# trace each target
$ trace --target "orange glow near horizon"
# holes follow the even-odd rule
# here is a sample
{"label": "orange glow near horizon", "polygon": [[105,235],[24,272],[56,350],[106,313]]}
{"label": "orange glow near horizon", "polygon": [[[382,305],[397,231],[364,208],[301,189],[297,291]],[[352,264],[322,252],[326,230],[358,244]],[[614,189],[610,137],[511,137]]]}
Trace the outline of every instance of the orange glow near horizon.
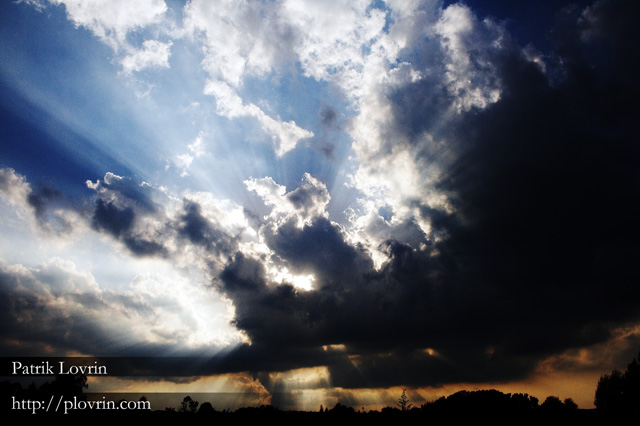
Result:
{"label": "orange glow near horizon", "polygon": [[[183,397],[189,394],[232,394],[233,398],[225,400],[233,407],[267,405],[272,404],[278,408],[308,411],[317,411],[321,405],[330,409],[338,403],[352,407],[357,410],[380,410],[385,407],[395,407],[402,392],[406,387],[409,401],[415,407],[450,395],[462,390],[473,391],[494,389],[504,393],[514,393],[528,394],[537,398],[541,405],[548,396],[555,396],[562,400],[570,398],[582,409],[594,408],[593,402],[598,381],[601,375],[608,373],[614,368],[623,369],[624,365],[612,365],[612,354],[629,349],[630,341],[634,341],[640,333],[640,324],[613,331],[612,339],[604,343],[585,348],[568,351],[548,358],[539,364],[534,372],[526,379],[507,382],[463,383],[421,387],[397,386],[386,388],[362,388],[350,389],[334,387],[328,367],[322,366],[267,373],[269,383],[263,383],[250,373],[234,373],[211,376],[174,379],[127,378],[92,376],[88,378],[89,392],[150,393],[172,393]],[[357,370],[359,354],[347,355],[347,346],[340,344],[323,346],[324,351],[344,352]],[[444,358],[436,349],[429,347],[423,349],[425,356]],[[285,398],[274,398],[267,387],[283,394]]]}
{"label": "orange glow near horizon", "polygon": [[[296,406],[277,407],[283,409],[294,409],[304,411],[317,411],[320,406],[331,408],[338,403],[352,407],[357,410],[380,410],[385,407],[395,407],[399,397],[406,387],[410,403],[415,407],[450,395],[462,390],[471,391],[494,389],[504,393],[525,393],[538,398],[541,405],[548,396],[556,396],[562,400],[570,398],[582,409],[594,408],[593,399],[600,373],[573,373],[543,372],[527,380],[505,383],[462,383],[431,387],[412,388],[403,386],[397,386],[386,388],[367,388],[349,389],[332,387],[329,373],[327,367],[314,367],[274,373],[270,373],[270,380],[278,384],[279,391],[288,395],[286,400]],[[170,393],[181,397],[194,394],[234,394],[234,407],[268,405],[272,403],[272,396],[260,381],[245,373],[236,373],[215,376],[186,378],[178,383],[165,379],[159,380],[89,376],[89,392],[148,393]]]}

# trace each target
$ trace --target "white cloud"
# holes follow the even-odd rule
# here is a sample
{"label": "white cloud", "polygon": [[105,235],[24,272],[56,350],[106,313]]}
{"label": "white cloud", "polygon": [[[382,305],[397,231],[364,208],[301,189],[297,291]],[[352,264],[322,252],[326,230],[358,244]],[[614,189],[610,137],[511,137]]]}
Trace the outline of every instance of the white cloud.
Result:
{"label": "white cloud", "polygon": [[140,71],[147,68],[168,68],[169,66],[170,49],[172,44],[171,42],[163,43],[156,40],[147,40],[143,42],[142,49],[135,50],[121,60],[122,67],[125,74],[129,74],[135,71]]}
{"label": "white cloud", "polygon": [[371,9],[369,0],[359,1],[336,0],[331,2],[297,1],[283,2],[282,16],[301,36],[295,46],[295,50],[305,74],[318,80],[327,80],[338,84],[352,100],[360,95],[366,51],[381,33],[385,23],[385,12],[378,9]]}
{"label": "white cloud", "polygon": [[327,216],[326,208],[330,201],[330,195],[325,184],[309,174],[305,173],[298,188],[287,193],[285,187],[276,183],[271,177],[252,179],[244,181],[247,189],[259,195],[267,206],[271,208],[270,220],[272,224],[277,226],[294,217],[299,227],[310,223],[314,218]]}
{"label": "white cloud", "polygon": [[191,154],[185,153],[177,156],[175,162],[178,167],[182,170],[180,174],[181,178],[182,177],[188,176],[188,171],[187,171],[191,165],[194,159],[194,158]]}
{"label": "white cloud", "polygon": [[[192,2],[186,7],[187,26],[193,34],[202,34],[205,41],[205,57],[203,65],[211,77],[205,88],[205,93],[215,96],[218,114],[230,118],[251,116],[256,118],[266,133],[272,135],[276,154],[282,155],[295,147],[299,140],[314,135],[291,122],[284,122],[269,116],[255,104],[245,102],[237,91],[246,76],[261,76],[276,70],[276,58],[292,59],[273,46],[283,46],[293,52],[305,75],[319,81],[331,82],[341,89],[358,113],[348,126],[359,167],[353,177],[353,185],[365,196],[358,210],[363,217],[352,216],[353,231],[373,229],[362,222],[378,216],[376,211],[386,207],[393,211],[392,224],[385,233],[395,232],[394,236],[409,235],[400,224],[417,225],[424,235],[429,235],[430,225],[420,218],[415,206],[416,200],[427,206],[450,209],[446,197],[434,188],[440,173],[436,161],[426,161],[410,147],[416,143],[394,129],[397,125],[390,96],[394,91],[415,83],[427,76],[437,83],[442,84],[451,95],[450,114],[459,114],[474,108],[483,108],[500,98],[500,86],[491,64],[491,53],[501,48],[502,30],[490,22],[478,22],[466,6],[454,5],[442,10],[438,2],[386,2],[386,9],[372,8],[369,1],[350,1],[336,0],[331,2],[285,1],[259,5],[245,1],[215,5],[199,1]],[[261,195],[267,204],[274,206],[273,214],[291,214],[285,196],[273,181],[254,180],[246,183],[248,188]],[[417,145],[427,146],[441,159],[448,157],[446,146],[429,135],[423,135]],[[436,56],[445,58],[445,63],[412,64],[410,58],[417,52],[429,56],[429,49]],[[259,66],[252,62],[252,53],[260,51],[262,59]],[[380,233],[371,243],[375,245],[382,237]]]}
{"label": "white cloud", "polygon": [[[500,99],[501,85],[494,61],[508,43],[503,28],[488,20],[479,21],[465,5],[455,4],[444,9],[436,2],[404,2],[388,1],[390,21],[387,31],[377,37],[363,63],[357,115],[350,121],[348,130],[353,139],[352,147],[359,167],[351,176],[353,186],[361,192],[362,198],[350,209],[351,237],[370,248],[375,258],[378,244],[388,238],[394,238],[418,248],[428,239],[438,239],[442,236],[433,235],[431,225],[420,212],[419,205],[450,212],[452,208],[447,195],[437,188],[443,173],[456,156],[454,146],[442,136],[438,136],[438,130],[472,109],[486,108]],[[413,114],[419,109],[434,117],[406,121],[402,114]],[[431,112],[425,109],[424,103],[439,99],[441,103]],[[390,213],[386,218],[379,214],[382,210]],[[399,109],[399,102],[403,103],[404,110]]]}
{"label": "white cloud", "polygon": [[433,29],[435,34],[440,37],[443,49],[447,56],[445,79],[449,90],[456,98],[454,106],[458,112],[467,111],[474,107],[484,108],[489,104],[497,102],[500,98],[500,85],[494,67],[491,55],[491,50],[500,50],[503,36],[501,28],[486,20],[480,25],[467,7],[455,3],[444,10],[441,18]]}
{"label": "white cloud", "polygon": [[[244,182],[247,189],[254,192],[262,198],[265,204],[271,207],[276,211],[279,209],[285,209],[281,211],[285,213],[290,210],[290,206],[284,207],[283,206],[282,202],[286,193],[286,187],[278,184],[270,177],[263,178],[256,178],[248,180]],[[285,203],[286,206],[289,203]]]}
{"label": "white cloud", "polygon": [[140,30],[150,26],[160,24],[165,18],[167,7],[163,0],[142,0],[138,1],[118,0],[48,0],[55,5],[64,5],[68,18],[78,27],[82,26],[90,31],[113,49],[118,55],[122,55],[119,60],[125,74],[130,74],[135,71],[140,71],[146,68],[168,68],[171,42],[164,43],[157,40],[145,40],[140,48],[131,45],[127,37],[131,32]]}
{"label": "white cloud", "polygon": [[126,43],[127,32],[160,22],[167,9],[166,5],[163,0],[141,0],[137,1],[119,0],[49,0],[53,4],[65,6],[68,16],[76,25],[85,27],[91,31],[116,50]]}
{"label": "white cloud", "polygon": [[[254,242],[257,234],[250,227],[240,206],[229,201],[217,199],[208,193],[185,193],[179,199],[147,183],[137,183],[130,179],[109,172],[100,180],[87,182],[87,186],[95,191],[97,197],[122,209],[131,209],[135,214],[134,226],[126,232],[133,237],[163,243],[167,256],[151,257],[135,257],[109,232],[98,232],[91,227],[92,212],[77,217],[77,225],[81,231],[64,236],[65,244],[58,243],[64,237],[39,233],[34,211],[27,200],[32,191],[26,179],[9,169],[0,169],[0,209],[9,220],[2,223],[2,234],[15,237],[0,244],[0,268],[6,300],[31,300],[35,302],[6,313],[12,322],[28,319],[23,330],[19,325],[15,330],[25,340],[42,343],[41,333],[47,334],[47,343],[85,353],[102,348],[116,350],[153,344],[187,350],[196,348],[215,351],[244,341],[245,336],[232,326],[233,310],[232,305],[210,286],[211,279],[219,273],[224,265],[224,259],[180,234],[178,230],[183,224],[185,205],[191,202],[198,203],[201,215],[220,236],[230,241]],[[194,152],[200,152],[203,146],[196,140],[189,147]],[[121,329],[130,330],[125,341],[121,336]],[[22,215],[18,220],[13,218],[17,211]],[[28,260],[24,256],[25,251],[30,253]],[[12,264],[3,263],[9,257]]]}
{"label": "white cloud", "polygon": [[[300,69],[307,78],[330,83],[341,90],[357,114],[344,125],[352,138],[352,148],[358,168],[352,175],[352,185],[363,197],[351,210],[352,230],[373,246],[384,237],[407,238],[406,226],[418,227],[425,236],[430,234],[430,224],[420,217],[416,205],[450,210],[448,199],[437,188],[442,166],[447,164],[452,154],[446,140],[439,139],[428,129],[421,129],[418,135],[407,135],[396,115],[394,94],[420,82],[431,85],[449,96],[438,111],[439,125],[474,108],[485,108],[500,99],[502,88],[492,61],[503,47],[504,29],[490,21],[479,21],[465,5],[455,4],[443,9],[440,1],[410,1],[390,0],[376,8],[369,0],[334,0],[323,2],[308,0],[290,0],[258,2],[244,0],[211,2],[194,0],[185,4],[182,27],[163,32],[167,8],[163,1],[126,2],[64,1],[70,20],[87,28],[122,54],[123,71],[128,74],[150,67],[168,67],[172,41],[146,40],[139,49],[129,45],[127,33],[157,25],[155,37],[184,37],[202,48],[202,67],[208,78],[202,92],[215,98],[217,115],[231,119],[252,117],[270,138],[275,154],[282,156],[296,148],[300,141],[313,137],[314,133],[265,109],[259,101],[252,102],[244,97],[243,86],[248,77],[274,81]],[[314,215],[324,214],[325,200],[321,196],[309,211],[301,212],[292,207],[288,194],[273,181],[254,179],[245,183],[249,189],[261,195],[266,203],[274,206],[272,214],[297,214],[301,224]],[[187,150],[173,155],[172,161],[184,177],[203,151],[197,140]],[[381,208],[394,213],[389,219],[379,222]],[[303,185],[319,187],[309,179]]]}
{"label": "white cloud", "polygon": [[[151,344],[176,346],[180,351],[192,348],[207,348],[214,351],[241,341],[242,335],[228,326],[232,313],[230,306],[220,301],[219,296],[206,287],[174,269],[162,265],[153,272],[143,272],[136,275],[125,289],[118,291],[103,289],[90,272],[79,270],[75,263],[55,256],[34,267],[28,267],[18,264],[8,265],[0,261],[0,273],[4,276],[2,293],[13,301],[32,301],[28,303],[13,303],[7,314],[13,319],[15,329],[12,333],[20,334],[25,341],[36,341],[46,335],[45,341],[53,347],[89,354],[99,350],[119,351],[138,346],[142,347]],[[126,336],[122,334],[122,330],[127,330]]]}
{"label": "white cloud", "polygon": [[217,80],[213,80],[208,82],[203,93],[214,96],[216,100],[216,106],[218,114],[230,118],[245,117],[247,116],[256,118],[260,124],[264,132],[272,137],[272,141],[276,155],[281,156],[294,149],[300,140],[310,138],[314,136],[313,132],[304,129],[296,125],[295,121],[290,121],[286,122],[270,117],[259,107],[252,103],[245,104],[240,96],[227,83]]}
{"label": "white cloud", "polygon": [[176,166],[180,169],[180,176],[183,177],[187,176],[189,173],[188,171],[194,159],[201,157],[207,153],[205,149],[203,140],[204,136],[202,132],[194,139],[194,141],[186,147],[188,152],[181,154],[177,155],[174,162]]}
{"label": "white cloud", "polygon": [[32,192],[30,185],[28,184],[23,176],[15,172],[15,170],[10,168],[0,168],[0,194],[5,201],[14,206],[18,207],[22,210],[26,211],[30,210],[28,205],[27,198]]}
{"label": "white cloud", "polygon": [[194,0],[185,5],[185,32],[193,34],[203,34],[205,57],[202,65],[213,79],[220,80],[234,87],[238,87],[246,75],[262,76],[274,70],[294,63],[295,59],[292,54],[292,45],[296,38],[287,22],[282,20],[279,12],[280,2],[261,2],[241,0],[212,2],[200,0]]}
{"label": "white cloud", "polygon": [[0,201],[8,211],[4,216],[5,221],[15,220],[23,226],[36,233],[55,234],[61,239],[69,239],[78,228],[83,229],[82,220],[76,210],[69,208],[60,193],[46,189],[34,191],[31,186],[22,175],[9,168],[0,168]]}

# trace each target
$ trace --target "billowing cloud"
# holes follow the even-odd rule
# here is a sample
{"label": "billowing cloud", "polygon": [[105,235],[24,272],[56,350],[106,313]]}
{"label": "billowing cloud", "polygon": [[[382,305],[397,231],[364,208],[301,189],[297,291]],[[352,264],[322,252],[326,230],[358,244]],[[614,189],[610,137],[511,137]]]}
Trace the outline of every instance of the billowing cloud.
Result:
{"label": "billowing cloud", "polygon": [[[263,228],[264,239],[274,256],[298,273],[312,273],[316,278],[312,292],[296,292],[292,286],[272,286],[261,261],[238,253],[222,275],[223,288],[238,307],[236,322],[254,341],[309,349],[344,343],[346,354],[326,361],[338,386],[395,385],[403,383],[505,380],[530,374],[537,361],[573,348],[592,346],[611,338],[610,323],[627,324],[638,321],[634,240],[639,231],[633,207],[640,195],[636,178],[627,175],[638,155],[628,134],[630,100],[637,89],[625,85],[627,75],[610,72],[610,61],[630,65],[635,60],[619,48],[620,56],[600,62],[589,46],[624,45],[628,39],[614,39],[616,31],[601,33],[602,25],[624,9],[601,3],[563,24],[580,28],[573,39],[563,39],[581,49],[561,50],[560,72],[580,75],[581,79],[552,79],[494,23],[477,21],[466,7],[457,5],[447,8],[435,25],[436,46],[447,59],[440,74],[404,82],[382,93],[372,93],[387,110],[382,128],[374,116],[359,115],[360,125],[375,123],[392,139],[373,134],[388,150],[364,151],[359,138],[354,141],[364,171],[356,184],[367,194],[378,217],[355,215],[355,224],[364,217],[370,217],[368,224],[351,228],[362,233],[356,238],[321,216],[299,228],[294,220]],[[248,186],[271,204],[288,212],[285,189],[268,180],[253,180]],[[369,246],[385,255],[376,270],[370,260]],[[386,191],[380,194],[363,185],[375,178]],[[384,243],[379,246],[358,245],[369,237]],[[433,161],[438,173],[423,179]],[[437,118],[419,116],[428,113],[440,114]],[[608,100],[606,110],[596,100]],[[427,102],[447,106],[442,111]],[[292,366],[306,361],[291,358]],[[611,93],[621,93],[614,103]],[[592,102],[583,102],[586,93]]]}
{"label": "billowing cloud", "polygon": [[275,68],[284,67],[294,64],[295,58],[292,54],[291,47],[295,40],[295,36],[287,24],[281,20],[278,12],[279,2],[264,3],[247,1],[231,2],[225,1],[214,4],[209,2],[197,0],[188,3],[185,8],[185,30],[193,33],[202,32],[205,38],[206,57],[203,65],[213,79],[226,82],[233,87],[239,86],[246,75],[262,76],[271,72]]}
{"label": "billowing cloud", "polygon": [[12,211],[25,221],[31,229],[36,229],[61,235],[68,234],[72,229],[78,218],[74,210],[70,209],[63,193],[58,190],[46,185],[34,190],[23,176],[8,168],[0,168],[0,192],[2,201],[12,206]]}
{"label": "billowing cloud", "polygon": [[499,100],[500,96],[499,78],[495,74],[495,63],[491,55],[492,51],[500,52],[504,42],[501,27],[488,20],[481,24],[477,22],[471,11],[463,5],[455,4],[444,10],[442,16],[434,27],[434,32],[439,38],[445,54],[445,83],[454,100],[453,106],[457,112],[469,110],[473,107],[482,108]]}
{"label": "billowing cloud", "polygon": [[265,204],[272,209],[271,214],[271,219],[277,223],[283,220],[293,219],[300,225],[307,223],[311,220],[317,217],[327,217],[326,208],[330,200],[330,195],[325,185],[317,179],[307,173],[303,177],[300,186],[294,190],[287,193],[285,187],[274,182],[272,178],[253,179],[245,181],[247,189],[256,193],[262,198]]}
{"label": "billowing cloud", "polygon": [[142,48],[131,53],[121,60],[123,69],[125,73],[130,73],[134,71],[139,71],[148,68],[165,68],[169,67],[169,62],[171,42],[163,43],[156,40],[147,40],[143,42]]}
{"label": "billowing cloud", "polygon": [[[234,309],[207,285],[207,272],[216,268],[216,255],[223,256],[235,247],[235,239],[243,236],[243,220],[240,210],[202,194],[186,194],[183,200],[173,199],[149,185],[109,173],[101,180],[86,183],[96,194],[93,206],[89,209],[66,206],[66,215],[76,217],[75,223],[83,232],[37,236],[38,229],[49,230],[51,218],[39,220],[41,216],[52,209],[57,197],[33,192],[24,177],[9,169],[0,169],[2,198],[9,201],[20,211],[25,222],[32,223],[34,235],[44,243],[55,245],[57,239],[69,240],[78,245],[89,245],[101,232],[109,238],[95,255],[103,262],[111,262],[109,250],[122,251],[117,245],[110,247],[109,240],[122,244],[126,250],[145,262],[133,267],[127,282],[112,282],[100,271],[101,281],[88,271],[80,269],[74,261],[61,257],[70,253],[67,249],[37,265],[2,263],[2,286],[6,326],[3,330],[3,343],[8,351],[20,351],[14,344],[18,341],[37,347],[47,346],[55,354],[84,354],[143,355],[176,353],[176,348],[188,354],[191,349],[213,353],[242,341],[244,337],[228,325]],[[194,255],[201,246],[203,250],[194,263]],[[121,331],[126,329],[129,333],[123,338]],[[198,263],[201,269],[189,270]]]}
{"label": "billowing cloud", "polygon": [[2,191],[3,199],[12,205],[24,208],[28,199],[32,192],[30,185],[26,181],[24,177],[18,174],[12,169],[2,168],[0,171],[0,191]]}
{"label": "billowing cloud", "polygon": [[177,167],[181,169],[180,176],[184,177],[189,175],[189,169],[193,163],[194,159],[201,157],[207,153],[205,149],[204,137],[201,132],[195,139],[192,143],[187,146],[187,152],[177,156],[174,162]]}
{"label": "billowing cloud", "polygon": [[125,291],[104,290],[90,273],[79,270],[73,262],[59,258],[52,258],[42,264],[32,267],[2,264],[0,275],[3,297],[3,349],[8,353],[21,353],[18,343],[39,347],[49,347],[52,355],[59,356],[79,354],[88,355],[98,353],[108,356],[136,355],[141,356],[176,353],[176,348],[206,350],[214,353],[233,342],[234,337],[230,332],[227,336],[207,330],[212,316],[216,315],[215,298],[203,288],[192,285],[178,275],[162,277],[154,274],[140,274],[134,278]]}
{"label": "billowing cloud", "polygon": [[278,3],[240,2],[224,2],[217,4],[200,1],[192,1],[185,8],[185,27],[189,33],[204,33],[205,49],[205,58],[202,65],[211,78],[204,89],[205,93],[215,97],[218,113],[229,118],[248,116],[256,118],[264,132],[272,137],[276,155],[281,156],[294,148],[299,140],[313,137],[313,132],[300,128],[293,120],[285,121],[278,117],[274,118],[254,103],[244,101],[237,91],[246,76],[255,76],[262,77],[287,64],[293,65],[295,61],[290,48],[293,39],[292,30],[286,23],[281,21],[278,15]]}
{"label": "billowing cloud", "polygon": [[50,0],[52,4],[64,6],[69,17],[76,25],[85,27],[116,49],[126,42],[127,32],[152,24],[159,23],[167,9],[166,5],[163,0],[146,0],[137,2],[93,0],[89,1],[67,0]]}
{"label": "billowing cloud", "polygon": [[93,0],[88,1],[76,0],[27,0],[40,11],[45,10],[48,4],[56,6],[64,7],[69,20],[73,22],[77,27],[82,27],[88,30],[102,41],[111,47],[118,56],[118,60],[125,74],[149,68],[167,68],[170,52],[171,42],[162,42],[158,40],[145,40],[139,48],[131,43],[130,34],[150,26],[156,26],[162,23],[168,8],[163,0],[145,0],[137,2]]}
{"label": "billowing cloud", "polygon": [[291,121],[285,122],[279,119],[275,119],[266,114],[261,108],[252,103],[245,104],[241,97],[226,83],[222,81],[214,80],[208,82],[203,93],[215,96],[216,102],[216,107],[219,114],[228,118],[234,118],[247,116],[256,118],[264,132],[272,137],[273,146],[277,155],[281,156],[294,149],[300,140],[312,137],[313,133],[296,125],[295,121]]}
{"label": "billowing cloud", "polygon": [[131,251],[140,255],[157,255],[163,253],[165,249],[161,243],[157,242],[157,236],[161,231],[156,227],[164,225],[151,220],[140,219],[140,215],[150,218],[157,213],[160,207],[151,198],[152,189],[143,183],[135,184],[132,180],[107,172],[103,181],[92,182],[88,181],[87,186],[97,192],[98,196],[92,218],[92,225],[95,229],[110,233],[115,237],[122,240]]}

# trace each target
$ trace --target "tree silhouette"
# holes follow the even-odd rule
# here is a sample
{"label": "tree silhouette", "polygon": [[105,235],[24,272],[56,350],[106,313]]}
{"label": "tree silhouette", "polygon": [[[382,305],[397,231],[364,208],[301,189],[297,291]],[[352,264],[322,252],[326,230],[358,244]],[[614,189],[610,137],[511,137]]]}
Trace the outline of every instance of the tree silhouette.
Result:
{"label": "tree silhouette", "polygon": [[564,400],[565,411],[573,412],[577,410],[578,408],[577,404],[574,402],[572,398],[568,398]]}
{"label": "tree silhouette", "polygon": [[601,411],[610,413],[629,412],[640,413],[640,370],[639,355],[638,360],[634,358],[624,373],[614,369],[610,375],[605,374],[600,377],[596,390],[594,400],[594,405]]}
{"label": "tree silhouette", "polygon": [[[338,402],[332,409],[328,411],[330,414],[335,415],[342,416],[351,415],[355,414],[355,410],[351,407],[346,406]],[[327,411],[326,409],[325,412],[327,412]]]}
{"label": "tree silhouette", "polygon": [[556,396],[548,396],[545,400],[540,407],[544,410],[550,413],[558,414],[564,410],[564,405],[562,401]]}
{"label": "tree silhouette", "polygon": [[610,375],[605,374],[601,376],[598,382],[595,394],[594,404],[598,409],[606,411],[617,409],[622,399],[623,375],[619,370],[613,370]]}
{"label": "tree silhouette", "polygon": [[215,408],[214,408],[210,402],[204,402],[200,407],[198,411],[199,414],[211,414],[216,412]]}
{"label": "tree silhouette", "polygon": [[180,412],[191,413],[195,413],[199,404],[199,402],[198,401],[194,401],[190,396],[186,396],[181,403],[180,409],[179,410]]}
{"label": "tree silhouette", "polygon": [[634,408],[636,413],[640,413],[640,353],[637,359],[634,358],[630,364],[628,364],[626,372],[625,371],[623,393],[625,401],[631,408]]}
{"label": "tree silhouette", "polygon": [[397,404],[400,407],[401,411],[407,411],[411,409],[412,405],[408,403],[408,398],[406,395],[406,389],[403,389],[402,395],[400,397]]}

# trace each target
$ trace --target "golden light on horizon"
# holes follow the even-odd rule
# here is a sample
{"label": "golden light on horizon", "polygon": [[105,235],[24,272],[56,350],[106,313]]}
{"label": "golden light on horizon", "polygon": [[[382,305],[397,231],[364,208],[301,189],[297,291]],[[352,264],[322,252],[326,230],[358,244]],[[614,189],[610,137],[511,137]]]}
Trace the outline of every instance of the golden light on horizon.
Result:
{"label": "golden light on horizon", "polygon": [[346,351],[347,347],[343,344],[333,344],[331,345],[323,345],[322,347],[324,351]]}
{"label": "golden light on horizon", "polygon": [[282,372],[275,372],[269,373],[269,377],[272,383],[276,383],[276,387],[283,390],[318,389],[330,387],[330,376],[329,369],[323,365],[319,367],[314,367],[295,369]]}

